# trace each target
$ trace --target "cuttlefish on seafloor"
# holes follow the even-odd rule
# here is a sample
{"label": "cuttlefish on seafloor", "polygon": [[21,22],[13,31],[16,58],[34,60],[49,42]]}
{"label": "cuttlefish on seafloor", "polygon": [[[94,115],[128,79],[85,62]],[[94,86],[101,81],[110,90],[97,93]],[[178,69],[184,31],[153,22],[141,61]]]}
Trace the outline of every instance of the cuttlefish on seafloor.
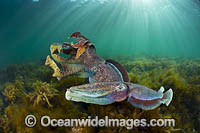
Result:
{"label": "cuttlefish on seafloor", "polygon": [[[65,43],[61,44],[57,43],[51,45],[50,48],[52,59],[48,55],[45,64],[50,67],[54,70],[53,76],[60,80],[66,76],[75,75],[83,77],[88,79],[89,83],[84,85],[76,86],[67,89],[65,96],[67,100],[103,105],[111,104],[115,102],[120,102],[126,100],[130,103],[135,107],[140,108],[144,110],[150,110],[154,109],[158,107],[162,104],[169,105],[172,99],[173,95],[172,89],[165,91],[164,87],[162,87],[157,91],[138,84],[130,83],[127,71],[122,65],[115,61],[110,59],[106,60],[99,57],[96,53],[96,49],[93,43],[92,43],[79,32],[75,32],[69,37],[74,37],[80,40],[75,44],[69,43]],[[60,53],[65,54],[70,57],[66,58],[59,56]],[[62,65],[62,70],[58,67],[54,60]]]}

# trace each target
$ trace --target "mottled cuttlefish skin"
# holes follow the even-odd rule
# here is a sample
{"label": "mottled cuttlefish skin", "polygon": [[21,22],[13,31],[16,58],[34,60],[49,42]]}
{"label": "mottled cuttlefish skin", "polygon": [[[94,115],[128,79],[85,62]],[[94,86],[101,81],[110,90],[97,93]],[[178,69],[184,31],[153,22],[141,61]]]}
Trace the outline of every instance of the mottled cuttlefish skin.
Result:
{"label": "mottled cuttlefish skin", "polygon": [[73,100],[71,101],[90,103],[104,105],[110,104],[115,102],[118,101],[118,102],[123,101],[127,98],[129,89],[126,84],[125,84],[122,82],[104,82],[100,83],[93,83],[79,86],[73,87],[67,90],[66,95],[66,99],[69,100]]}
{"label": "mottled cuttlefish skin", "polygon": [[[65,96],[67,100],[71,100],[73,101],[104,105],[111,104],[115,102],[120,102],[126,100],[135,107],[140,108],[144,110],[150,110],[154,109],[158,107],[162,104],[169,105],[173,97],[173,93],[172,89],[167,90],[169,91],[164,92],[164,87],[161,87],[159,91],[155,91],[151,89],[144,86],[138,84],[130,83],[126,69],[117,62],[112,60],[105,60],[99,57],[96,53],[96,49],[93,43],[90,42],[86,37],[82,36],[80,32],[75,32],[69,37],[80,39],[76,44],[68,43],[59,44],[57,43],[51,45],[50,49],[52,58],[57,62],[61,64],[62,68],[60,69],[52,59],[51,60],[49,55],[47,58],[46,65],[50,67],[54,70],[53,76],[59,80],[67,76],[74,75],[80,76],[89,79],[89,83],[84,85],[76,86],[67,89]],[[69,56],[69,58],[64,58],[58,55],[59,53],[63,53]]]}
{"label": "mottled cuttlefish skin", "polygon": [[130,90],[129,94],[128,95],[128,101],[135,107],[142,108],[144,110],[150,110],[154,109],[158,107],[162,104],[166,104],[164,105],[168,106],[172,100],[173,94],[173,93],[172,89],[167,90],[169,91],[164,92],[164,87],[162,87],[157,91],[151,89],[141,85],[137,84],[130,83],[126,83],[128,86]]}
{"label": "mottled cuttlefish skin", "polygon": [[[62,67],[62,70],[60,70],[60,74],[59,78],[61,78],[72,75],[81,75],[82,77],[89,78],[90,83],[101,82],[108,82],[123,81],[123,78],[121,74],[117,68],[113,65],[112,64],[107,62],[103,59],[97,56],[96,54],[96,50],[94,46],[90,44],[91,45],[87,47],[85,51],[79,58],[80,59],[75,59],[75,55],[70,55],[70,58],[68,59],[61,57],[56,53],[61,51],[65,52],[65,50],[61,49],[64,47],[63,46],[57,43],[51,45],[51,55],[55,61],[60,63]],[[55,69],[51,67],[53,70]]]}
{"label": "mottled cuttlefish skin", "polygon": [[128,97],[128,102],[129,102],[135,107],[142,108],[140,109],[146,110],[150,110],[154,109],[158,107],[162,104],[164,104],[167,106],[169,105],[172,99],[173,95],[173,92],[170,88],[167,92],[163,93],[165,88],[161,87],[159,91],[155,91],[151,89],[141,85],[131,83],[123,82],[103,82],[101,83],[95,83],[78,86],[72,87],[68,89],[65,96],[67,100],[72,100],[72,101],[89,103],[96,104],[104,105],[111,104],[115,102],[120,102],[126,100]]}

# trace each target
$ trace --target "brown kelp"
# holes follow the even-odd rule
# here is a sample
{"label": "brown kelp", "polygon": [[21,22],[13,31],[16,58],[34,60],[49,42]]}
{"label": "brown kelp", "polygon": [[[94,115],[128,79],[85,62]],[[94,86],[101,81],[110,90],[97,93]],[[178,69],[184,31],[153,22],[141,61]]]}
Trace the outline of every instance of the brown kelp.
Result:
{"label": "brown kelp", "polygon": [[5,86],[3,93],[3,97],[4,96],[6,101],[9,103],[13,104],[19,99],[25,95],[25,92],[23,86],[24,83],[22,81],[18,80],[17,80],[13,83],[6,83]]}
{"label": "brown kelp", "polygon": [[2,98],[1,100],[0,98],[0,113],[3,108],[3,104],[4,106],[3,102]]}
{"label": "brown kelp", "polygon": [[31,104],[32,102],[34,106],[37,104],[43,103],[41,104],[47,103],[49,107],[53,107],[52,106],[50,102],[50,100],[56,96],[58,92],[57,90],[52,87],[53,86],[48,83],[39,81],[35,81],[37,82],[33,83],[32,87],[34,88],[34,91],[28,94],[27,96],[30,100]]}
{"label": "brown kelp", "polygon": [[[53,72],[47,67],[40,65],[43,63],[34,63],[18,65],[12,65],[4,69],[0,70],[1,89],[0,100],[0,132],[41,132],[39,131],[48,132],[96,132],[171,132],[185,132],[200,131],[199,125],[200,123],[200,76],[200,59],[175,58],[165,57],[147,57],[122,57],[116,58],[128,71],[131,82],[141,84],[154,89],[157,90],[162,86],[166,88],[173,88],[174,93],[174,97],[169,107],[162,107],[149,111],[145,111],[133,107],[127,102],[116,103],[104,106],[82,103],[78,103],[67,101],[64,95],[67,88],[77,85],[85,84],[85,79],[74,76],[65,78],[60,81],[56,81],[56,79],[51,77]],[[60,128],[58,127],[46,128],[42,127],[38,124],[33,128],[29,128],[25,126],[24,121],[25,116],[29,114],[34,114],[38,120],[42,115],[47,115],[53,118],[83,118],[99,116],[99,118],[103,118],[107,116],[110,118],[122,118],[126,119],[133,118],[145,118],[148,120],[152,118],[172,118],[176,120],[176,127],[134,127],[129,130],[125,127],[96,127],[92,128],[86,127]]]}
{"label": "brown kelp", "polygon": [[155,89],[162,85],[167,88],[173,88],[174,93],[174,97],[171,105],[167,109],[162,108],[162,113],[171,115],[173,118],[177,118],[177,123],[178,127],[181,127],[190,131],[193,129],[198,129],[199,120],[196,119],[200,110],[198,98],[197,98],[200,94],[200,89],[199,87],[200,83],[200,79],[198,79],[199,70],[200,68],[199,63],[199,59],[190,59],[170,58],[141,57],[133,59],[134,61],[129,60],[123,65],[128,68],[129,74],[131,81],[136,83],[143,84],[147,86]]}

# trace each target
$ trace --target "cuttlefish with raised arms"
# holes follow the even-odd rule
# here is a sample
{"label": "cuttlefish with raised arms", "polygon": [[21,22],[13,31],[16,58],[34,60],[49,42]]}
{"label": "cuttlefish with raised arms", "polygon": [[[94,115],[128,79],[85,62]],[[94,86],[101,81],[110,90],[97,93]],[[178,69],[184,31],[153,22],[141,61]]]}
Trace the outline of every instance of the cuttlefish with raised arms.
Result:
{"label": "cuttlefish with raised arms", "polygon": [[[77,43],[65,43],[61,44],[57,43],[51,45],[50,47],[52,59],[48,55],[45,64],[50,67],[54,70],[53,76],[60,80],[64,77],[72,75],[82,76],[80,77],[88,78],[89,83],[84,85],[76,86],[67,89],[65,96],[67,100],[103,105],[111,104],[115,102],[120,102],[126,100],[135,107],[140,108],[144,110],[150,110],[154,109],[158,107],[162,104],[169,105],[172,99],[173,95],[172,89],[165,91],[164,87],[162,87],[157,91],[138,84],[130,83],[127,71],[122,65],[115,61],[110,59],[106,60],[99,57],[96,53],[96,49],[93,43],[92,43],[85,37],[79,32],[74,32],[70,37],[79,39]],[[66,54],[70,58],[65,58],[58,55],[61,53]],[[62,70],[58,67],[54,60],[62,65]]]}

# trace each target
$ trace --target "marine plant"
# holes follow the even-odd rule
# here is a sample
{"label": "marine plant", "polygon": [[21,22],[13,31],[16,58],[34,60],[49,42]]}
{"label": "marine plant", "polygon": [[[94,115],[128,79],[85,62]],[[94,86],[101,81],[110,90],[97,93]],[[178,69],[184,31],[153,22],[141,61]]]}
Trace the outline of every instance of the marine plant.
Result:
{"label": "marine plant", "polygon": [[161,107],[161,112],[163,115],[168,114],[176,119],[176,127],[181,130],[190,132],[194,130],[199,128],[196,123],[200,121],[195,118],[200,110],[199,108],[198,95],[200,94],[200,90],[199,85],[200,85],[200,81],[197,75],[200,68],[198,59],[191,60],[187,59],[173,58],[157,58],[156,60],[152,60],[155,58],[147,57],[143,57],[141,58],[135,58],[135,61],[128,60],[124,65],[129,68],[129,76],[132,82],[133,82],[145,85],[149,87],[157,89],[162,85],[166,88],[172,88],[174,92],[174,97],[172,103],[169,107],[165,109]]}
{"label": "marine plant", "polygon": [[25,86],[27,86],[27,82],[31,82],[32,83],[36,81],[36,80],[40,80],[46,82],[51,82],[49,81],[53,80],[52,76],[51,76],[53,72],[52,71],[52,70],[47,67],[46,68],[43,64],[43,61],[38,61],[40,62],[35,62],[24,64],[12,64],[7,67],[3,68],[0,68],[0,84],[3,84],[7,82],[15,82],[15,80],[20,80],[24,82]]}
{"label": "marine plant", "polygon": [[21,80],[16,80],[15,83],[6,83],[4,88],[3,95],[4,96],[6,101],[12,104],[14,104],[17,100],[17,98],[21,98],[22,95],[26,95],[25,94],[23,86],[24,82],[20,81]]}
{"label": "marine plant", "polygon": [[52,106],[50,102],[50,100],[56,96],[58,91],[52,87],[53,86],[48,83],[40,81],[35,81],[37,82],[33,83],[32,87],[34,88],[34,91],[28,94],[27,96],[30,100],[32,104],[33,102],[33,105],[39,104],[43,104],[47,103],[49,107],[53,107]]}
{"label": "marine plant", "polygon": [[[106,132],[179,132],[199,132],[200,130],[199,126],[200,122],[200,105],[199,107],[200,99],[200,79],[199,75],[200,71],[200,59],[196,59],[159,57],[144,57],[120,57],[118,61],[127,68],[131,82],[138,83],[157,90],[159,89],[161,85],[167,88],[172,88],[174,92],[174,96],[171,104],[166,108],[161,106],[161,107],[151,111],[145,111],[132,107],[128,102],[116,103],[104,106],[82,103],[77,103],[66,100],[64,95],[67,88],[78,85],[85,84],[85,79],[75,77],[77,76],[68,77],[58,82],[56,79],[51,77],[52,71],[46,67],[36,63],[17,65],[1,70],[0,78],[2,99],[3,103],[0,116],[0,132],[78,132],[97,132],[101,133]],[[154,128],[135,127],[128,131],[125,127],[109,127],[105,128],[101,127],[90,128],[86,127],[60,128],[57,127],[53,128],[46,128],[42,127],[38,124],[33,128],[27,128],[24,123],[24,119],[27,114],[34,114],[38,120],[42,115],[48,115],[54,118],[86,118],[89,116],[102,118],[107,115],[110,118],[122,118],[127,119],[144,118],[148,119],[155,118],[172,118],[176,120],[176,126],[172,128],[168,127]],[[47,101],[43,94],[45,94],[48,100]]]}
{"label": "marine plant", "polygon": [[1,112],[4,104],[2,99],[1,98],[0,96],[0,112]]}
{"label": "marine plant", "polygon": [[49,106],[44,106],[44,104],[35,104],[37,105],[30,104],[29,98],[28,97],[24,97],[24,102],[20,104],[10,105],[5,108],[5,115],[7,119],[5,119],[5,122],[9,123],[9,131],[12,132],[57,132],[61,132],[66,133],[71,132],[72,128],[70,127],[62,127],[64,128],[57,127],[47,128],[43,127],[39,124],[35,124],[37,125],[33,128],[29,128],[25,125],[24,121],[25,117],[29,114],[33,114],[38,120],[43,116],[46,115],[51,117],[52,118],[64,118],[68,119],[75,118],[83,118],[87,117],[87,114],[80,111],[79,107],[71,102],[66,102],[63,95],[63,91],[58,93],[54,97],[54,99],[51,104],[54,106],[51,108],[47,107]]}
{"label": "marine plant", "polygon": [[11,131],[10,127],[9,118],[8,119],[7,115],[0,115],[0,132],[3,132],[7,133]]}
{"label": "marine plant", "polygon": [[69,77],[70,76],[66,77],[60,81],[56,83],[54,83],[54,87],[59,90],[64,89],[70,88],[70,87],[79,85],[84,84],[85,84],[86,80],[87,79],[75,76],[71,76]]}

